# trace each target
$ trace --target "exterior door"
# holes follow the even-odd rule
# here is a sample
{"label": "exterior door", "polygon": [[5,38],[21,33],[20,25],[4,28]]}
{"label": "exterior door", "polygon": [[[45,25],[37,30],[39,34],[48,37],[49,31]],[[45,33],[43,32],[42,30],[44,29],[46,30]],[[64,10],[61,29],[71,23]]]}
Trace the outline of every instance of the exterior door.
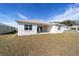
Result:
{"label": "exterior door", "polygon": [[38,34],[39,33],[43,32],[42,26],[38,26],[37,29]]}

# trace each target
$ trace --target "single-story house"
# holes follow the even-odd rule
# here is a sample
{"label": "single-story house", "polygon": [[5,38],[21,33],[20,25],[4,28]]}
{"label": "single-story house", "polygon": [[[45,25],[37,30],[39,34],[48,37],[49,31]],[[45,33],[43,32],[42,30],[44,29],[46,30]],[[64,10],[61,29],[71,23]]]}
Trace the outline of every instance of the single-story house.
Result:
{"label": "single-story house", "polygon": [[79,25],[73,25],[75,26],[71,26],[70,29],[71,31],[75,31],[79,32]]}
{"label": "single-story house", "polygon": [[16,28],[2,23],[0,23],[0,35],[5,34],[11,33],[16,31]]}
{"label": "single-story house", "polygon": [[15,22],[19,23],[18,24],[18,36],[29,35],[40,33],[63,33],[65,29],[64,29],[63,25],[64,27],[64,25],[56,23],[43,22],[34,20],[19,20]]}

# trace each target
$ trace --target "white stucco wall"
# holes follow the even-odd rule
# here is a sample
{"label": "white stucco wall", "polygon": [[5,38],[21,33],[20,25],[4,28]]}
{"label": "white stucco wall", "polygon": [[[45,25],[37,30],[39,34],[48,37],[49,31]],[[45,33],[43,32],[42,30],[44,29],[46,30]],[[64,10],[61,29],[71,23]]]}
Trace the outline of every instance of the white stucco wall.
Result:
{"label": "white stucco wall", "polygon": [[58,26],[52,25],[54,26],[49,26],[49,30],[48,28],[50,34],[51,33],[63,33],[64,31],[64,27],[62,27],[62,25],[60,30],[58,30]]}
{"label": "white stucco wall", "polygon": [[[24,30],[24,25],[26,24],[22,23],[18,23],[18,36],[28,35],[37,34],[37,25],[33,24],[32,25],[32,30]],[[61,28],[60,30],[58,30],[58,26],[56,25],[51,25],[47,26],[46,32],[53,33],[62,33],[66,30],[65,29],[62,25]]]}
{"label": "white stucco wall", "polygon": [[70,27],[66,26],[63,26],[64,30],[66,31],[70,30]]}
{"label": "white stucco wall", "polygon": [[24,24],[19,23],[18,28],[18,36],[29,35],[33,34],[37,34],[37,25],[32,25],[32,30],[24,30]]}
{"label": "white stucco wall", "polygon": [[63,26],[62,25],[60,30],[58,30],[58,26],[56,26],[56,30],[55,33],[63,33],[65,30]]}

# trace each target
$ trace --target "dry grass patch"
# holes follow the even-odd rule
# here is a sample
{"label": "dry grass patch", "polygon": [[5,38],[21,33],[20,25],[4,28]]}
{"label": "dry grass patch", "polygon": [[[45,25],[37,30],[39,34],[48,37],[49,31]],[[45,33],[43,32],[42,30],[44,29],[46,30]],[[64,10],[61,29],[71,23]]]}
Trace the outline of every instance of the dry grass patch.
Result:
{"label": "dry grass patch", "polygon": [[0,38],[0,55],[13,55],[11,56],[16,55],[14,56],[19,55],[19,56],[22,55],[20,56],[25,55],[35,55],[33,56],[40,55],[38,56],[42,55],[40,56],[46,55],[44,56],[49,55],[79,55],[79,33],[73,32],[75,33],[68,32],[70,33],[56,34],[49,34],[35,35],[25,36],[19,37],[15,34],[7,35],[1,35]]}

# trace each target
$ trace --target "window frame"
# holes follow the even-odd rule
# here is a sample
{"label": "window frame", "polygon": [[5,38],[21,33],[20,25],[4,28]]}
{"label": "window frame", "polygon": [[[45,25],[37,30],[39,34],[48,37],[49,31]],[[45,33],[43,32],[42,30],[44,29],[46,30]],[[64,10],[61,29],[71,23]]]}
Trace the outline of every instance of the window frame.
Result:
{"label": "window frame", "polygon": [[[28,30],[28,24],[25,24],[24,26],[24,30]],[[26,28],[26,26],[27,26],[27,27]]]}
{"label": "window frame", "polygon": [[61,30],[61,26],[58,26],[58,30]]}
{"label": "window frame", "polygon": [[[32,30],[32,24],[25,24],[24,26],[24,30]],[[27,27],[26,28],[26,26],[27,26]]]}
{"label": "window frame", "polygon": [[79,32],[79,27],[77,29]]}
{"label": "window frame", "polygon": [[32,30],[32,24],[29,24],[28,26],[29,28],[27,29]]}
{"label": "window frame", "polygon": [[76,28],[74,27],[72,28],[70,29],[72,30],[76,30]]}

